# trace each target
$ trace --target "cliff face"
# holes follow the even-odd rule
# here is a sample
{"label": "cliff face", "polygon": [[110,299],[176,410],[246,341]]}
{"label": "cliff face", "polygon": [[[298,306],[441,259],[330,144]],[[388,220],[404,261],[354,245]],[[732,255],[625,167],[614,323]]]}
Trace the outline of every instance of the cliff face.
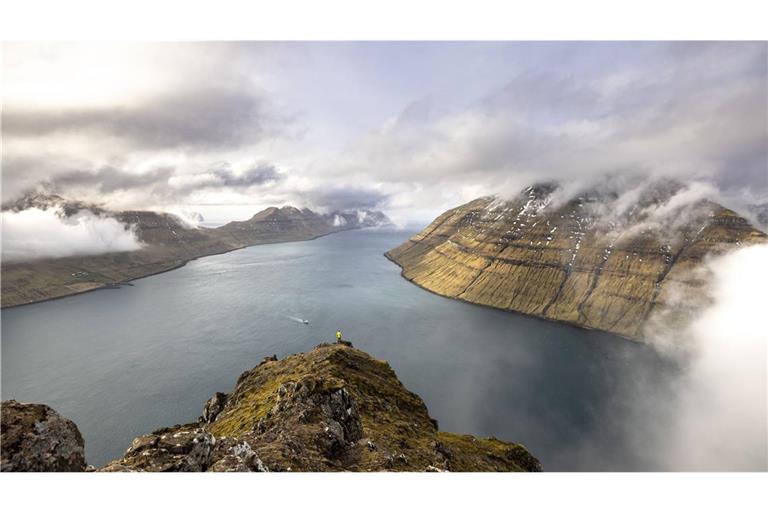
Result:
{"label": "cliff face", "polygon": [[[107,465],[101,471],[541,471],[540,463],[522,446],[497,440],[440,432],[422,400],[403,386],[390,366],[344,343],[322,344],[309,352],[290,356],[282,360],[271,357],[241,375],[231,394],[217,393],[206,403],[201,417],[195,422],[161,429],[135,439],[122,458]],[[16,409],[3,402],[3,433],[9,428],[30,433],[31,424],[20,422]],[[3,452],[20,459],[7,445],[3,435]],[[24,466],[13,466],[10,470],[24,470]]]}
{"label": "cliff face", "polygon": [[339,231],[388,224],[389,220],[380,212],[366,212],[319,214],[307,209],[300,210],[289,206],[265,209],[246,221],[230,223],[216,229],[191,227],[174,215],[148,211],[111,212],[99,207],[80,202],[66,201],[58,196],[28,196],[5,208],[18,211],[28,208],[56,208],[65,216],[71,216],[82,210],[87,210],[96,215],[113,217],[133,229],[144,248],[135,251],[18,262],[2,263],[2,307],[10,307],[60,297],[113,285],[176,268],[195,258],[229,251],[258,244],[307,240]]}
{"label": "cliff face", "polygon": [[682,321],[690,307],[674,299],[682,296],[695,297],[707,280],[698,271],[705,255],[718,253],[745,244],[765,242],[766,236],[732,211],[706,200],[686,201],[690,195],[685,187],[672,181],[641,188],[631,195],[613,190],[593,190],[565,199],[556,183],[527,187],[518,197],[506,201],[491,197],[481,198],[445,212],[421,232],[386,255],[402,267],[404,277],[434,293],[475,303],[606,331],[637,339],[643,338],[644,326],[656,308],[667,306],[669,322]]}

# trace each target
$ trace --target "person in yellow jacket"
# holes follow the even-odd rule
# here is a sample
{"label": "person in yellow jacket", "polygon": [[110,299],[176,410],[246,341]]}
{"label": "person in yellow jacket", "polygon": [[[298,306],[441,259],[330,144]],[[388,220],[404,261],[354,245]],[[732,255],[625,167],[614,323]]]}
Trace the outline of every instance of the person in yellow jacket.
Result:
{"label": "person in yellow jacket", "polygon": [[337,342],[341,341],[342,337],[342,334],[340,330],[337,330],[336,333],[336,340]]}

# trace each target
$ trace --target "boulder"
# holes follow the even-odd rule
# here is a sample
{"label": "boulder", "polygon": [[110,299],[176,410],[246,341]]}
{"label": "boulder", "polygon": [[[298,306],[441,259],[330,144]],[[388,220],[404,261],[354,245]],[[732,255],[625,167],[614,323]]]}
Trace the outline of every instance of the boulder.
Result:
{"label": "boulder", "polygon": [[42,404],[25,404],[12,400],[2,402],[1,409],[2,423],[0,441],[0,471],[34,472],[81,472],[87,469],[84,452],[84,440],[75,423],[61,416],[54,409]]}

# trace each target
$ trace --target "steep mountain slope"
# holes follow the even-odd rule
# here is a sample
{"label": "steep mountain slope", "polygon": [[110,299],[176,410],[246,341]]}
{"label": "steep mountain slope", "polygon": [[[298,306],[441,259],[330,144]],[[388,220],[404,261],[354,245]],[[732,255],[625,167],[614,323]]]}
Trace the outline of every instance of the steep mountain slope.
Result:
{"label": "steep mountain slope", "polygon": [[671,323],[682,321],[690,306],[674,300],[681,295],[693,297],[705,283],[698,271],[705,255],[717,253],[742,244],[766,242],[766,236],[733,212],[705,199],[695,199],[689,190],[677,182],[663,181],[622,193],[607,187],[586,191],[568,198],[557,184],[546,184],[529,187],[512,200],[484,197],[445,212],[421,232],[386,255],[402,267],[404,277],[435,293],[484,305],[611,332],[635,339],[642,339],[644,327],[654,309],[662,305],[677,308],[666,316]]}
{"label": "steep mountain slope", "polygon": [[[493,439],[440,432],[422,400],[404,387],[388,364],[352,347],[348,342],[320,345],[311,351],[284,358],[268,357],[259,365],[241,375],[231,394],[217,393],[205,404],[202,415],[196,422],[164,428],[135,439],[123,456],[104,467],[102,471],[541,471],[540,463],[522,446]],[[35,420],[45,409],[50,417],[54,412],[44,406],[3,401],[3,471],[36,471],[55,470],[62,466],[61,441],[66,440],[71,453],[79,454],[78,465],[65,466],[71,471],[84,469],[82,438],[73,423],[57,430],[37,428]]]}
{"label": "steep mountain slope", "polygon": [[32,195],[7,206],[5,210],[20,211],[30,208],[46,209],[53,208],[63,217],[71,217],[84,210],[98,216],[113,217],[133,229],[142,246],[141,250],[109,253],[91,256],[77,256],[16,262],[2,262],[2,307],[15,306],[60,297],[122,283],[176,268],[195,258],[229,251],[259,244],[306,240],[344,230],[385,225],[390,221],[380,212],[318,214],[308,209],[301,210],[288,206],[281,208],[267,208],[246,221],[230,223],[218,228],[191,227],[173,214],[146,211],[113,212],[100,207],[53,196]]}

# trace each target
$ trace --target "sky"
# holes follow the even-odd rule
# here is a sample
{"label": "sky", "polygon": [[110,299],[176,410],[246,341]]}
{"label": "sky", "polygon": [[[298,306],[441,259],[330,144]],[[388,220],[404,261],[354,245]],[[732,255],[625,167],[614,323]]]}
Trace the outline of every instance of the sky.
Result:
{"label": "sky", "polygon": [[31,190],[42,190],[119,209],[142,208],[200,212],[211,223],[245,219],[264,207],[290,204],[324,210],[382,209],[400,224],[423,225],[446,209],[486,194],[511,194],[533,182],[552,179],[585,183],[610,174],[657,175],[710,182],[726,202],[762,202],[768,199],[768,45],[764,42],[392,42],[98,43],[3,43],[2,198],[5,203]]}

